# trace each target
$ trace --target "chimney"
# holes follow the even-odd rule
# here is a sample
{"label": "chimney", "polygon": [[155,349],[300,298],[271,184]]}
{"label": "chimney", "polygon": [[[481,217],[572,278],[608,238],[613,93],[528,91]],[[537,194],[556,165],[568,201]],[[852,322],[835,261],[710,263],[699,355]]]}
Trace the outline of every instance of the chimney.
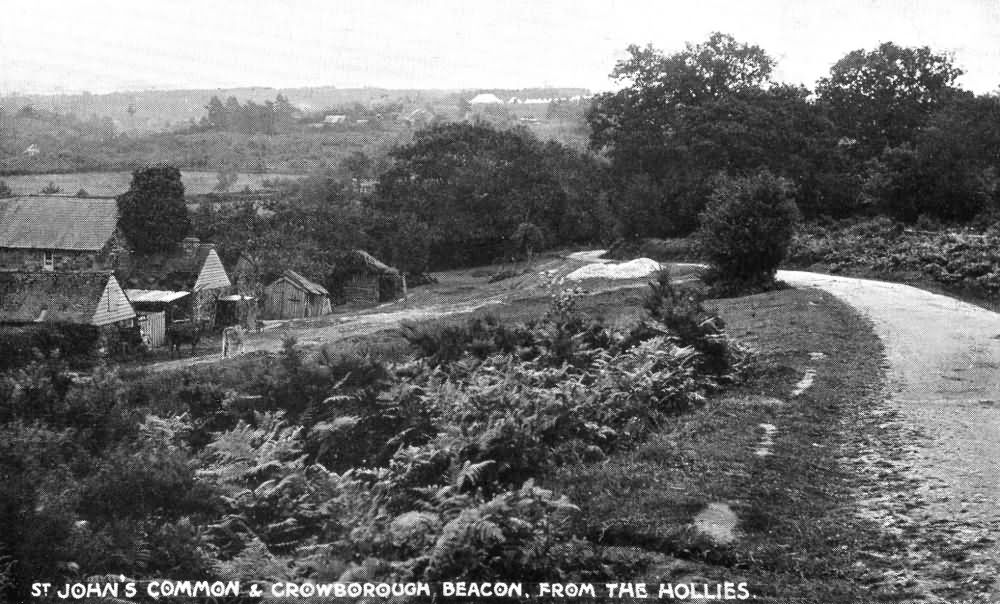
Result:
{"label": "chimney", "polygon": [[198,237],[187,237],[180,243],[183,250],[184,256],[189,258],[194,256],[199,247],[200,241]]}

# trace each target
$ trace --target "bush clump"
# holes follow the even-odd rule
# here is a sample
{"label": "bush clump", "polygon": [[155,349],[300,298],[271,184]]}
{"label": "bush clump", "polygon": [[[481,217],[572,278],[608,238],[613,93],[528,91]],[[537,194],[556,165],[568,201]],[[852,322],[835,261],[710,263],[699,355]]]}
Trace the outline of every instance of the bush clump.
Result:
{"label": "bush clump", "polygon": [[749,177],[722,178],[714,188],[706,208],[700,217],[701,223],[699,238],[703,253],[712,265],[715,278],[722,289],[738,291],[772,288],[778,265],[784,258],[794,235],[799,212],[795,202],[795,188],[787,180],[763,171]]}

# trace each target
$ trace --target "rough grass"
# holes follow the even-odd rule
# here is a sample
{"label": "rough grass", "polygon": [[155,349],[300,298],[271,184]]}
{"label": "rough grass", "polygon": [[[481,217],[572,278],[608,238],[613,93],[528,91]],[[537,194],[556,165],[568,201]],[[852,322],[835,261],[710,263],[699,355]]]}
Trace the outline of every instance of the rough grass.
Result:
{"label": "rough grass", "polygon": [[[871,576],[868,562],[857,565],[864,552],[891,551],[900,544],[855,514],[856,475],[842,461],[873,426],[866,424],[864,409],[878,402],[881,346],[868,324],[848,307],[825,293],[809,290],[788,290],[710,303],[726,319],[728,331],[759,350],[758,371],[739,392],[711,401],[699,410],[682,416],[635,450],[621,453],[602,463],[566,467],[547,478],[546,485],[566,494],[585,509],[580,531],[595,541],[611,546],[637,546],[666,555],[626,580],[654,582],[709,581],[749,581],[753,595],[768,598],[803,598],[809,601],[854,601],[875,595],[889,599],[911,595],[906,586],[881,594]],[[718,547],[691,527],[695,516],[711,502],[727,503],[739,516],[738,539],[732,546]],[[778,429],[770,458],[754,455],[763,434],[760,423],[774,424]],[[817,370],[814,386],[795,399],[789,393],[808,367]],[[811,360],[810,352],[823,352],[825,360]]]}
{"label": "rough grass", "polygon": [[952,296],[996,312],[1000,311],[1000,288],[997,277],[996,231],[987,227],[943,229],[938,225],[935,231],[914,230],[885,218],[805,225],[796,236],[784,266],[802,270],[903,283],[933,292]]}
{"label": "rough grass", "polygon": [[[260,370],[276,353],[259,352],[216,362],[195,364],[179,369],[155,372],[136,364],[120,365],[121,375],[132,383],[167,384],[181,376],[187,379],[211,382],[224,389],[240,389],[254,372]],[[341,355],[369,356],[384,362],[397,362],[405,359],[415,351],[396,326],[391,326],[327,343],[322,346],[331,353]],[[580,298],[578,305],[580,311],[594,318],[602,318],[610,325],[630,325],[637,318],[643,315],[642,304],[645,295],[644,286],[637,285],[633,288],[617,290]],[[412,322],[415,326],[433,325],[442,327],[466,325],[472,318],[492,316],[506,323],[524,323],[539,319],[549,310],[550,302],[549,297],[535,297],[515,300],[503,305],[495,305],[469,313],[463,313]],[[213,335],[211,340],[203,339],[196,349],[196,355],[217,352],[220,347],[220,337]],[[157,356],[151,358],[170,360],[169,350],[163,348],[149,354]],[[180,358],[190,358],[190,347],[184,346]]]}
{"label": "rough grass", "polygon": [[[712,301],[706,305],[725,319],[728,332],[757,350],[757,368],[740,390],[708,402],[704,407],[679,416],[638,448],[616,454],[603,462],[566,466],[543,478],[543,485],[567,496],[584,510],[576,526],[577,535],[600,546],[600,558],[615,569],[617,580],[656,583],[749,581],[751,593],[760,598],[818,601],[896,600],[918,595],[911,583],[898,581],[899,560],[888,554],[904,549],[899,537],[887,536],[875,520],[857,512],[857,497],[863,479],[847,460],[857,457],[858,447],[881,443],[886,431],[868,413],[879,405],[881,346],[867,322],[831,296],[815,290],[785,290],[741,298]],[[627,324],[643,314],[644,286],[579,298],[579,310],[612,324]],[[398,360],[409,354],[408,342],[392,328],[328,344],[332,351]],[[711,502],[727,503],[739,517],[738,540],[730,546],[718,546],[691,526],[695,516]],[[473,316],[490,314],[510,323],[537,320],[549,307],[548,297],[517,300],[477,312],[427,321],[439,326],[464,324]],[[228,364],[187,369],[211,379],[220,389],[239,386],[262,360],[248,359]],[[754,456],[762,435],[761,422],[777,426],[771,457]],[[808,368],[816,369],[814,385],[797,398],[789,394]],[[881,475],[875,487],[885,490],[908,488],[900,479]],[[827,356],[820,361],[809,356],[818,351]],[[164,373],[151,379],[171,379]]]}
{"label": "rough grass", "polygon": [[697,241],[692,237],[669,239],[648,238],[633,242],[621,241],[616,242],[607,253],[606,257],[619,260],[629,260],[639,257],[647,257],[662,262],[695,262],[703,260]]}

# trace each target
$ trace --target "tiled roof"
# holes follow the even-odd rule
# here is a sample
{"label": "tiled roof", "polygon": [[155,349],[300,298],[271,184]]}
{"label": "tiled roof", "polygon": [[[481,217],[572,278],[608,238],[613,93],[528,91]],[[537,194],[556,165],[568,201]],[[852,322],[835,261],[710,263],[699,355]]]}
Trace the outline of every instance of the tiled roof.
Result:
{"label": "tiled roof", "polygon": [[196,244],[192,254],[186,255],[181,244],[173,252],[141,255],[133,255],[127,268],[121,271],[122,283],[130,289],[183,291],[192,291],[203,288],[227,287],[231,285],[212,244]]}
{"label": "tiled roof", "polygon": [[97,251],[102,249],[114,233],[118,223],[117,201],[112,198],[84,198],[53,196],[25,196],[0,199],[0,247],[40,249]]}
{"label": "tiled roof", "polygon": [[[99,272],[1,272],[0,277],[0,322],[15,323],[41,322],[52,323],[103,324],[136,316],[111,274]],[[107,308],[102,307],[102,300]],[[104,296],[106,289],[109,295]]]}

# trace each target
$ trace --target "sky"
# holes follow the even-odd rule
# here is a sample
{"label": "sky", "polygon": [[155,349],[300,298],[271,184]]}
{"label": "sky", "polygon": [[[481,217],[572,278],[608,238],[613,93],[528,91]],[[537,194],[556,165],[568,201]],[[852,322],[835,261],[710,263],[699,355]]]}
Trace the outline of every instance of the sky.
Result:
{"label": "sky", "polygon": [[977,93],[995,92],[1000,84],[1000,0],[667,0],[651,1],[629,0],[224,0],[100,1],[0,0],[0,93],[105,92],[125,90],[259,86],[286,88],[305,86],[472,89],[553,86],[588,88],[595,92],[616,88],[608,75],[630,44],[650,44],[669,53],[706,39],[713,30],[731,34],[741,41],[760,45],[778,62],[775,79],[812,88],[846,52],[887,41],[952,53],[956,65],[965,70],[958,84]]}

